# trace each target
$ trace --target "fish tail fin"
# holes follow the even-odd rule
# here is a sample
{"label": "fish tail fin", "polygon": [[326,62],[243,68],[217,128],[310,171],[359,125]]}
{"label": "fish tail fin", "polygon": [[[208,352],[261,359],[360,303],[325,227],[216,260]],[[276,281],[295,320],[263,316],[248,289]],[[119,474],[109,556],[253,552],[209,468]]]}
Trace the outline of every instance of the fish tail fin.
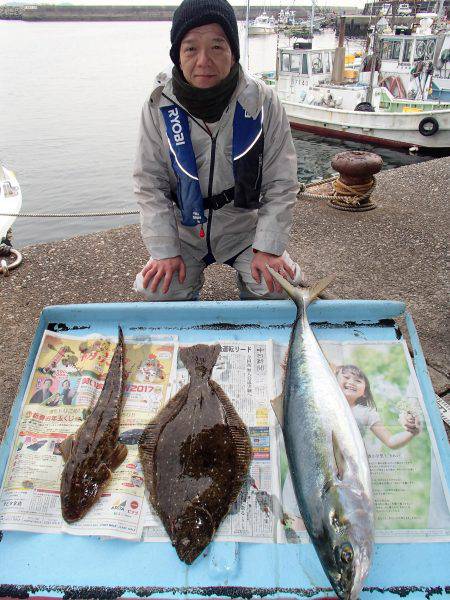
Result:
{"label": "fish tail fin", "polygon": [[322,291],[335,279],[335,275],[330,275],[320,280],[314,285],[310,287],[302,288],[293,286],[293,285],[270,267],[266,265],[268,270],[274,278],[298,306],[304,305],[305,309],[313,300],[317,298]]}
{"label": "fish tail fin", "polygon": [[200,373],[207,377],[209,377],[214,366],[221,351],[221,347],[220,344],[211,345],[203,344],[197,344],[197,345],[181,348],[179,354],[181,360],[191,376],[195,373]]}

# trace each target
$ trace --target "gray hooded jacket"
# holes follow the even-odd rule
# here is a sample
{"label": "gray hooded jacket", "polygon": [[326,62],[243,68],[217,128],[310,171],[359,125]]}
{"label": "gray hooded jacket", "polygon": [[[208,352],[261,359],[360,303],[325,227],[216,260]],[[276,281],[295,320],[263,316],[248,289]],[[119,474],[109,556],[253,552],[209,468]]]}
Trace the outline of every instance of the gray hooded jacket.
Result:
{"label": "gray hooded jacket", "polygon": [[200,226],[190,227],[181,225],[181,213],[172,200],[172,194],[177,188],[175,173],[172,168],[164,120],[159,107],[175,103],[180,105],[173,93],[171,80],[164,72],[157,77],[156,85],[144,107],[142,113],[134,175],[134,188],[140,209],[142,236],[152,258],[161,259],[181,255],[180,239],[195,258],[200,259],[210,252],[218,262],[224,262],[252,245],[254,249],[280,256],[286,248],[292,222],[292,212],[299,187],[297,177],[297,159],[287,118],[274,89],[251,77],[241,67],[239,82],[229,105],[218,123],[214,125],[215,153],[212,161],[212,137],[189,118],[191,139],[196,159],[199,181],[203,197],[208,197],[208,189],[212,180],[212,196],[234,186],[232,155],[233,116],[237,99],[251,117],[256,117],[264,105],[264,147],[261,198],[261,207],[257,210],[235,208],[232,202],[218,210],[206,211],[205,236],[200,238]]}

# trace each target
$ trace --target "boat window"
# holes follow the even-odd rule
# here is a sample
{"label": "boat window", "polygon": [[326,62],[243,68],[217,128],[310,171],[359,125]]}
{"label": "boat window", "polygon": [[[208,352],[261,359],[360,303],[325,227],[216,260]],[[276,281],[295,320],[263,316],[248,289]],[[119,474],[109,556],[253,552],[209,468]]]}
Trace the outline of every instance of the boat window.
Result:
{"label": "boat window", "polygon": [[426,43],[425,58],[427,60],[433,60],[435,50],[436,42],[435,40],[431,39]]}
{"label": "boat window", "polygon": [[411,57],[412,41],[413,40],[406,40],[404,44],[402,62],[410,62]]}
{"label": "boat window", "polygon": [[402,41],[394,41],[392,46],[391,57],[394,60],[398,60],[400,56],[401,42]]}
{"label": "boat window", "polygon": [[415,49],[414,58],[416,60],[422,60],[425,58],[426,44],[425,40],[421,39],[423,40],[417,40]]}
{"label": "boat window", "polygon": [[323,73],[322,54],[320,53],[311,53],[311,60],[312,74],[318,74]]}
{"label": "boat window", "polygon": [[324,58],[324,73],[330,73],[330,53],[328,52],[324,52],[323,56]]}
{"label": "boat window", "polygon": [[307,75],[308,75],[308,59],[307,54],[303,54],[302,57],[302,74]]}
{"label": "boat window", "polygon": [[390,48],[391,45],[389,41],[383,41],[382,46],[382,59],[387,59],[389,58]]}
{"label": "boat window", "polygon": [[400,58],[401,41],[385,40],[387,41],[383,41],[382,48],[382,59],[387,60],[396,60]]}
{"label": "boat window", "polygon": [[307,65],[307,55],[304,53],[300,54],[291,54],[290,71],[293,72],[305,75],[308,74]]}
{"label": "boat window", "polygon": [[286,72],[286,71],[289,72],[290,70],[290,55],[287,53],[282,53],[281,58],[281,71]]}
{"label": "boat window", "polygon": [[300,69],[300,61],[301,55],[297,54],[292,54],[291,57],[291,72],[299,73]]}

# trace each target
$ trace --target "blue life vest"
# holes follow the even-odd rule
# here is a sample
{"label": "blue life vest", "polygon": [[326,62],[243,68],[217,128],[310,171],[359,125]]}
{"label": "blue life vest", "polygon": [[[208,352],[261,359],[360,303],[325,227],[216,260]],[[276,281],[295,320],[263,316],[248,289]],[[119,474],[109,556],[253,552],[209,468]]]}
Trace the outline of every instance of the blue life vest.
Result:
{"label": "blue life vest", "polygon": [[[160,108],[163,115],[170,150],[171,164],[177,178],[177,198],[182,217],[182,225],[193,226],[206,222],[203,198],[200,187],[195,156],[190,135],[188,113],[182,108],[176,104]],[[248,115],[240,104],[236,102],[233,124],[233,141],[232,145],[233,171],[235,182],[234,203],[236,207],[252,210],[260,207],[259,199],[261,186],[264,142],[263,127],[263,109],[255,119]]]}

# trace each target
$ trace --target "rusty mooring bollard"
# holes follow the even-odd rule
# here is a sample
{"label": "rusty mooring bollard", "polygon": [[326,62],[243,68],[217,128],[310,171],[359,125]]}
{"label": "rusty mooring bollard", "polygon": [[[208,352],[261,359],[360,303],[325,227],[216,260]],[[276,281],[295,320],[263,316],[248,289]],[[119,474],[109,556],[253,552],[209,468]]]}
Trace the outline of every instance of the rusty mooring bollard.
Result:
{"label": "rusty mooring bollard", "polygon": [[375,180],[373,176],[381,170],[383,163],[382,158],[378,155],[374,153],[362,151],[345,151],[334,156],[331,162],[331,167],[339,173],[339,178],[333,182],[333,188],[336,198],[330,199],[329,204],[335,208],[354,211],[361,210],[371,210],[377,206],[369,199],[375,185]]}

